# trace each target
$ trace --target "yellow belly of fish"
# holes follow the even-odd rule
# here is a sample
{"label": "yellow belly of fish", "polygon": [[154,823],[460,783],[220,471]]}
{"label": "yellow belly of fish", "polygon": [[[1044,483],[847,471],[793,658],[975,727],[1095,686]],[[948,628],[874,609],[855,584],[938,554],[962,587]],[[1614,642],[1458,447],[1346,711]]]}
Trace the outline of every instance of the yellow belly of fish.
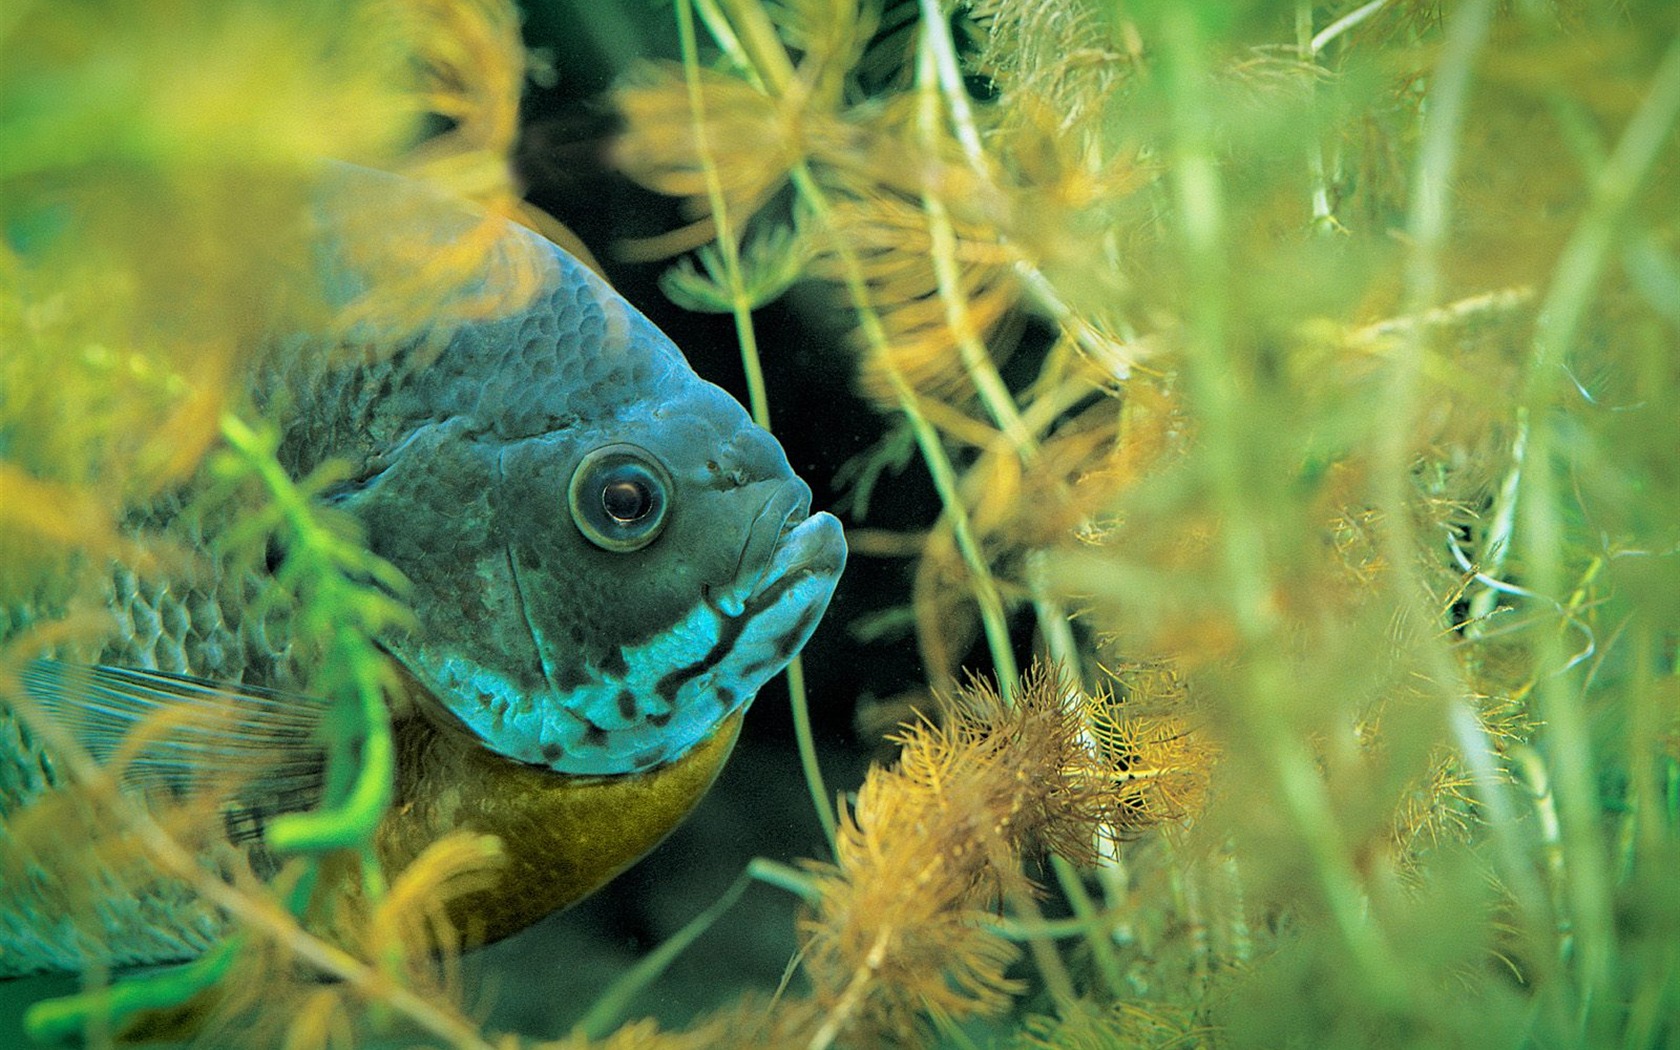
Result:
{"label": "yellow belly of fish", "polygon": [[456,734],[437,730],[421,716],[398,723],[398,795],[376,836],[379,853],[388,871],[399,872],[441,835],[460,828],[499,837],[505,859],[491,887],[459,897],[450,904],[450,919],[469,942],[488,943],[513,933],[596,890],[648,852],[685,818],[708,790],[734,746],[742,719],[736,714],[682,758],[646,773],[608,777],[574,777],[500,758]]}

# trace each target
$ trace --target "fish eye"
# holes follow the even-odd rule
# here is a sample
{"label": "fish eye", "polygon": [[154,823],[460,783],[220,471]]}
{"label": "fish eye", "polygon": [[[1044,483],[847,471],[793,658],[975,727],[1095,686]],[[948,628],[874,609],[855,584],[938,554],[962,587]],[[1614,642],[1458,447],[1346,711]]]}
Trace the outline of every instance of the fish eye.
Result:
{"label": "fish eye", "polygon": [[569,483],[568,500],[572,518],[583,535],[597,546],[610,551],[625,552],[637,550],[652,542],[663,528],[672,484],[664,467],[650,452],[631,444],[611,444],[592,451],[579,463]]}

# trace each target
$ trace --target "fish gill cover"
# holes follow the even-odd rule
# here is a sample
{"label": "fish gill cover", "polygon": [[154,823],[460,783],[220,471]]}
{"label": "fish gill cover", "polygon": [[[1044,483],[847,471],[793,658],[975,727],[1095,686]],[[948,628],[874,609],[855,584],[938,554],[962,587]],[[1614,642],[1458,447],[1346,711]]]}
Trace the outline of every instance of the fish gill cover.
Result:
{"label": "fish gill cover", "polygon": [[[736,907],[740,884],[586,1009],[556,1006],[573,1046],[1665,1046],[1680,1038],[1680,687],[1680,353],[1680,16],[1669,3],[1179,3],[676,0],[664,62],[629,62],[651,39],[619,5],[529,6],[527,31],[563,82],[575,37],[616,58],[617,167],[683,206],[669,230],[635,228],[620,252],[677,261],[664,284],[679,305],[731,317],[756,417],[809,448],[874,442],[844,470],[850,542],[882,584],[845,602],[844,658],[789,675],[807,780],[754,785],[765,797],[810,792],[818,861],[759,858],[746,871],[803,902],[788,979],[677,1028],[621,1020],[680,950]],[[261,300],[304,249],[287,225],[314,157],[423,165],[452,187],[516,207],[499,161],[514,145],[521,63],[508,12],[494,5],[369,5],[348,19],[315,7],[15,7],[0,15],[0,212],[6,235],[0,317],[0,598],[61,615],[6,623],[6,665],[104,628],[81,587],[106,560],[180,557],[123,515],[220,455],[255,557],[282,530],[294,569],[271,600],[319,624],[324,682],[353,699],[380,667],[367,639],[401,609],[373,597],[378,565],[272,469],[260,422],[226,411],[253,330],[305,305]],[[260,884],[192,876],[242,932],[207,958],[196,1037],[206,1044],[352,1045],[395,1027],[448,1046],[528,1045],[555,1026],[504,1036],[473,1020],[446,903],[494,863],[492,842],[449,837],[382,888],[364,928],[322,935],[293,921],[282,898],[315,865],[355,864],[356,836]],[[113,878],[180,860],[204,800],[146,818],[111,798],[111,772],[82,768],[78,788],[6,817],[8,866],[28,843],[46,868]],[[891,733],[891,757],[834,807],[803,707],[847,706],[860,691],[856,751]],[[92,1042],[109,1038],[114,1001],[183,1002],[171,989],[90,973],[91,998],[65,1008]],[[824,384],[823,413],[777,413],[778,387],[845,376],[879,415],[865,433],[839,433],[844,392]],[[795,351],[768,328],[800,309],[825,318],[834,339]],[[66,922],[92,914],[98,880],[47,886]],[[573,959],[518,978],[564,1001]],[[444,115],[452,130],[409,151],[421,113]],[[378,704],[360,707],[346,735],[377,738]],[[739,961],[704,960],[723,986]]]}

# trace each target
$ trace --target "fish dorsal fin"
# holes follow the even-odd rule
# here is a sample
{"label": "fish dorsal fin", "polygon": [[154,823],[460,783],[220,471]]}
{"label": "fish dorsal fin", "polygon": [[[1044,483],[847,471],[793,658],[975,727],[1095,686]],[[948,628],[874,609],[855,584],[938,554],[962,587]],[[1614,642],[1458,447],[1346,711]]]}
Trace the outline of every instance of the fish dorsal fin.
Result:
{"label": "fish dorsal fin", "polygon": [[320,730],[331,705],[321,698],[240,684],[228,685],[172,673],[34,660],[18,675],[26,693],[52,722],[71,736],[93,759],[115,772],[124,790],[138,795],[180,798],[207,792],[220,796],[230,835],[240,841],[259,834],[266,817],[314,807],[323,795],[325,744]]}

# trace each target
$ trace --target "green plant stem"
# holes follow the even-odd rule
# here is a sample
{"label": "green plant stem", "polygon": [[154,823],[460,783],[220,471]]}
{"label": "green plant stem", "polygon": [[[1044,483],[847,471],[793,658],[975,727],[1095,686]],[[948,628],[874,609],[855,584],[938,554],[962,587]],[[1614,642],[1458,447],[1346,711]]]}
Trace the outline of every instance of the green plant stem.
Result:
{"label": "green plant stem", "polygon": [[922,39],[919,46],[919,55],[932,63],[928,71],[918,71],[918,77],[930,90],[936,83],[949,108],[957,139],[970,163],[978,173],[985,174],[984,151],[957,59],[955,47],[944,12],[937,0],[919,0]]}
{"label": "green plant stem", "polygon": [[811,722],[802,659],[798,653],[788,663],[786,671],[796,743],[805,781],[826,840],[832,850],[837,834],[837,816],[822,773],[815,746]]}
{"label": "green plant stem", "polygon": [[[1474,62],[1490,31],[1493,5],[1487,0],[1474,0],[1457,10],[1447,26],[1446,40],[1430,82],[1422,137],[1412,181],[1413,194],[1407,228],[1411,249],[1406,262],[1405,314],[1410,317],[1426,318],[1440,299],[1440,259],[1451,224],[1451,190],[1468,103]],[[1548,917],[1549,901],[1533,872],[1526,847],[1517,835],[1517,813],[1507,794],[1497,749],[1469,698],[1470,691],[1443,638],[1431,638],[1419,645],[1423,666],[1440,695],[1448,731],[1471,779],[1471,790],[1486,814],[1501,872],[1536,944],[1556,922]],[[1413,324],[1402,331],[1387,373],[1385,425],[1378,435],[1377,503],[1384,516],[1383,543],[1399,608],[1417,610],[1425,623],[1434,621],[1428,595],[1415,569],[1417,545],[1409,497],[1412,491],[1411,446],[1418,409],[1419,382],[1430,350],[1431,325]],[[1511,519],[1496,509],[1488,537],[1502,536]],[[1514,451],[1518,470],[1526,431],[1520,421]],[[1542,950],[1537,970],[1550,971],[1553,960]]]}
{"label": "green plant stem", "polygon": [[717,0],[723,7],[742,47],[744,56],[761,81],[762,87],[773,96],[780,97],[785,94],[795,77],[795,69],[780,40],[774,26],[758,0]]}
{"label": "green plant stem", "polygon": [[1310,38],[1309,53],[1315,56],[1324,50],[1329,44],[1385,7],[1390,0],[1372,0],[1334,21],[1323,30]]}
{"label": "green plant stem", "polygon": [[[1440,259],[1451,224],[1451,188],[1466,113],[1475,58],[1485,44],[1492,22],[1492,3],[1477,0],[1457,10],[1447,27],[1445,44],[1431,79],[1422,138],[1414,173],[1404,305],[1407,317],[1426,317],[1440,298]],[[1502,875],[1537,947],[1556,922],[1547,915],[1550,903],[1533,872],[1526,847],[1517,835],[1517,814],[1509,798],[1496,747],[1469,699],[1470,691],[1442,638],[1433,638],[1420,644],[1424,670],[1439,692],[1453,743],[1470,776],[1472,793],[1486,813]],[[1418,324],[1406,328],[1391,359],[1385,400],[1387,420],[1378,440],[1378,504],[1384,515],[1383,542],[1399,607],[1413,609],[1432,620],[1428,595],[1415,570],[1416,543],[1410,507],[1411,445],[1418,398],[1418,385],[1429,351],[1430,326]],[[1496,508],[1482,556],[1496,559],[1490,570],[1497,573],[1509,533],[1511,503]],[[1513,452],[1513,473],[1504,495],[1514,493],[1516,471],[1520,471],[1526,439],[1526,414],[1520,411]],[[1554,969],[1554,959],[1542,949],[1533,965],[1542,975]],[[1485,615],[1492,607],[1478,608],[1473,599],[1472,616]],[[1546,1009],[1559,1009],[1561,1002],[1549,996]],[[1476,597],[1494,597],[1491,589]]]}
{"label": "green plant stem", "polygon": [[1184,6],[1169,6],[1161,12],[1162,63],[1172,107],[1173,137],[1169,163],[1176,217],[1190,279],[1188,382],[1203,432],[1201,443],[1222,523],[1222,555],[1234,622],[1245,644],[1247,672],[1235,708],[1281,796],[1283,808],[1308,851],[1327,907],[1365,986],[1376,1000],[1391,1006],[1405,1001],[1403,970],[1381,930],[1367,919],[1365,895],[1343,843],[1328,792],[1307,746],[1277,714],[1272,700],[1293,690],[1269,592],[1263,517],[1246,497],[1244,451],[1249,414],[1232,369],[1227,346],[1229,272],[1225,256],[1222,193],[1214,157],[1200,35],[1193,10]]}
{"label": "green plant stem", "polygon": [[[1333,232],[1338,226],[1329,202],[1329,190],[1325,173],[1324,150],[1316,124],[1311,130],[1311,140],[1307,149],[1313,228],[1320,233]],[[1318,68],[1317,55],[1313,33],[1313,5],[1310,0],[1297,0],[1295,13],[1297,57],[1302,62]]]}
{"label": "green plant stem", "polygon": [[[333,849],[360,847],[370,839],[390,805],[394,788],[395,752],[389,717],[376,677],[359,670],[356,690],[359,727],[362,739],[361,763],[354,773],[348,790],[337,804],[311,812],[279,815],[270,821],[264,838],[278,852],[322,852]],[[349,763],[349,748],[342,743],[332,749],[330,761]],[[364,873],[368,890],[382,889],[383,879],[378,874]]]}
{"label": "green plant stem", "polygon": [[1052,855],[1050,859],[1059,884],[1074,913],[1078,932],[1082,933],[1089,948],[1105,990],[1114,1001],[1122,1001],[1127,993],[1123,971],[1114,950],[1111,922],[1105,922],[1105,916],[1099,911],[1072,863],[1059,855]]}
{"label": "green plant stem", "polygon": [[1022,928],[1029,953],[1044,980],[1046,989],[1061,1012],[1065,1012],[1077,1005],[1078,995],[1071,977],[1052,937],[1037,935],[1036,930],[1044,925],[1045,921],[1042,911],[1030,892],[1012,891],[1007,895],[1013,909],[1027,918]]}
{"label": "green plant stem", "polygon": [[[956,543],[971,576],[971,583],[1003,697],[1011,697],[1019,675],[1007,629],[1007,622],[997,585],[977,541],[959,490],[955,473],[938,434],[920,408],[918,396],[891,358],[885,329],[871,301],[860,261],[852,248],[840,237],[827,196],[803,161],[789,173],[798,194],[830,232],[845,275],[844,280],[866,340],[890,384],[932,478],[946,516],[950,519]],[[747,73],[772,92],[791,79],[791,67],[778,43],[768,58],[749,45],[740,57],[751,62]],[[751,0],[724,0],[733,17],[764,17]],[[769,71],[786,65],[787,76],[772,75]]]}
{"label": "green plant stem", "polygon": [[64,1042],[95,1025],[111,1032],[119,1032],[125,1023],[140,1013],[177,1008],[222,980],[245,943],[241,937],[231,937],[195,961],[152,974],[127,977],[104,987],[33,1003],[24,1011],[23,1028],[31,1040],[43,1044]]}
{"label": "green plant stem", "polygon": [[739,253],[739,240],[733,225],[708,137],[704,97],[699,77],[700,72],[692,0],[680,0],[676,5],[680,44],[697,154],[701,161],[712,217],[717,229],[716,241],[721,255],[747,384],[752,415],[757,424],[767,430],[771,429],[770,412],[751,312],[752,306],[744,283]]}
{"label": "green plant stem", "polygon": [[[1637,623],[1632,632],[1633,681],[1629,684],[1633,705],[1627,732],[1632,807],[1629,849],[1624,862],[1624,884],[1638,885],[1638,880],[1652,878],[1650,870],[1640,871],[1641,865],[1659,864],[1672,833],[1664,807],[1662,765],[1674,762],[1651,743],[1661,739],[1665,717],[1658,680],[1659,643],[1649,623]],[[1622,1046],[1630,1050],[1658,1045],[1667,990],[1680,965],[1680,944],[1671,937],[1653,948],[1659,958],[1643,960],[1630,995]]]}
{"label": "green plant stem", "polygon": [[[1555,435],[1550,410],[1559,386],[1558,374],[1582,326],[1625,213],[1680,116],[1680,39],[1678,35],[1669,45],[1637,110],[1596,178],[1587,210],[1566,244],[1541,309],[1521,400],[1531,420],[1528,457],[1531,465],[1518,498],[1518,519],[1531,589],[1546,599],[1562,592],[1564,577],[1564,526],[1557,502],[1562,495],[1553,460]],[[1579,947],[1579,970],[1583,995],[1580,1016],[1583,1037],[1592,1038],[1611,1022],[1616,938],[1610,888],[1605,877],[1598,795],[1587,716],[1580,701],[1580,676],[1564,666],[1562,640],[1547,634],[1536,642],[1537,665],[1543,672],[1536,685],[1540,713],[1545,720],[1562,833],[1572,925]]]}
{"label": "green plant stem", "polygon": [[842,263],[846,284],[866,339],[880,368],[887,376],[900,409],[904,413],[952,527],[954,539],[970,575],[970,581],[999,682],[1000,691],[1006,701],[1012,696],[1019,676],[1000,593],[974,532],[951,464],[938,434],[918,405],[918,396],[890,356],[889,341],[879,316],[871,301],[861,263],[852,247],[839,236],[827,196],[803,164],[791,172],[796,189],[833,235],[835,250]]}
{"label": "green plant stem", "polygon": [[[691,0],[681,0],[676,4],[681,49],[697,153],[701,161],[724,268],[754,421],[768,432],[772,429],[750,298],[746,290],[739,257],[739,247],[708,138],[704,98],[699,78],[699,59]],[[832,850],[837,830],[837,819],[816,753],[801,655],[796,653],[785,668],[798,750],[808,790],[827,842]]]}
{"label": "green plant stem", "polygon": [[[938,291],[965,370],[994,424],[1011,446],[1024,467],[1029,469],[1039,460],[1040,448],[974,325],[962,287],[957,260],[955,232],[946,207],[935,186],[925,186],[921,199],[928,222]],[[940,109],[942,96],[951,110],[951,118],[964,149],[978,153],[979,142],[959,79],[952,85],[957,73],[949,31],[932,0],[922,0],[923,33],[918,53],[917,79],[919,132],[930,157],[939,157],[943,140]],[[1034,551],[1028,556],[1029,592],[1039,626],[1052,655],[1077,681],[1082,680],[1082,669],[1063,607],[1049,595]]]}
{"label": "green plant stem", "polygon": [[[866,341],[888,379],[928,468],[970,578],[987,642],[1004,696],[1009,698],[1019,678],[1001,595],[973,530],[953,469],[938,434],[919,405],[919,398],[888,354],[889,339],[872,303],[856,252],[838,236],[827,195],[803,161],[790,172],[796,191],[835,237],[835,249],[844,271],[844,280]],[[785,93],[796,73],[767,16],[755,0],[696,0],[714,37],[751,83],[774,97]],[[1021,275],[1029,291],[1077,341],[1106,361],[1115,357],[1109,341],[1082,324],[1037,271],[1030,268]],[[940,80],[951,98],[961,86],[948,33],[930,30],[935,62],[942,62]],[[953,101],[960,137],[973,163],[984,163],[970,113]],[[993,398],[989,407],[999,408],[1011,398]]]}
{"label": "green plant stem", "polygon": [[[1481,572],[1494,580],[1502,577],[1514,530],[1517,498],[1526,461],[1529,421],[1527,405],[1518,404],[1510,454],[1511,464],[1496,496],[1488,528],[1476,563]],[[1606,160],[1606,151],[1582,105],[1560,88],[1553,86],[1544,91],[1547,105],[1588,181],[1597,180]],[[1550,10],[1533,3],[1518,3],[1517,8],[1531,33],[1543,40],[1555,38],[1557,27]],[[1469,631],[1479,633],[1480,623],[1498,606],[1500,594],[1493,586],[1484,586],[1473,596],[1469,611],[1473,621]]]}
{"label": "green plant stem", "polygon": [[582,1019],[574,1026],[574,1032],[593,1040],[605,1040],[621,1022],[635,997],[652,985],[680,954],[709,929],[735,904],[753,880],[750,871],[743,871],[720,896],[681,928],[621,975],[596,999]]}
{"label": "green plant stem", "polygon": [[1080,916],[1033,920],[1012,916],[987,921],[981,924],[987,931],[1003,939],[1018,942],[1026,942],[1034,938],[1075,939],[1087,939],[1104,934],[1108,928],[1119,925],[1121,921],[1110,913],[1106,915],[1100,912],[1095,914],[1095,921]]}
{"label": "green plant stem", "polygon": [[789,865],[766,858],[758,857],[750,861],[746,870],[752,878],[783,890],[800,898],[808,904],[816,904],[820,899],[820,892],[813,876]]}
{"label": "green plant stem", "polygon": [[[929,224],[934,268],[947,325],[957,345],[964,368],[996,426],[1009,441],[1024,464],[1030,464],[1038,458],[1038,445],[1026,428],[1016,404],[977,333],[962,290],[956,255],[956,236],[947,210],[935,186],[929,185],[923,188],[922,202]],[[943,136],[940,131],[938,86],[930,42],[933,34],[925,31],[918,61],[918,122],[922,141],[930,156],[938,157]]]}
{"label": "green plant stem", "polygon": [[[988,167],[982,143],[963,81],[949,27],[937,0],[919,0],[924,50],[931,53],[938,86],[949,110],[957,139],[972,170],[989,183]],[[1013,266],[1029,298],[1055,322],[1073,342],[1119,377],[1124,377],[1127,367],[1125,359],[1115,341],[1079,317],[1040,269],[1027,259],[1021,257]],[[999,237],[1000,244],[1008,244],[1007,238]]]}
{"label": "green plant stem", "polygon": [[[908,422],[951,525],[956,544],[971,577],[971,584],[1003,697],[1010,698],[1019,677],[1001,598],[989,566],[977,541],[950,462],[937,433],[919,407],[917,395],[890,356],[889,342],[883,325],[871,301],[860,261],[851,246],[840,236],[828,198],[803,160],[789,172],[797,192],[830,232],[845,275],[844,280],[866,340],[882,371],[886,374],[900,408]],[[780,97],[794,78],[793,67],[765,13],[754,0],[720,0],[739,34],[749,67],[768,93]]]}
{"label": "green plant stem", "polygon": [[715,42],[746,81],[759,92],[769,94],[769,90],[740,36],[735,30],[728,15],[718,6],[718,0],[693,0],[697,12]]}
{"label": "green plant stem", "polygon": [[[280,852],[317,852],[358,846],[369,839],[391,803],[394,780],[394,748],[388,711],[382,696],[377,655],[351,624],[333,623],[328,641],[326,659],[340,661],[350,670],[355,699],[355,715],[362,740],[361,765],[351,768],[348,741],[334,739],[329,760],[349,785],[339,798],[316,812],[277,815],[266,828],[266,840]],[[223,440],[249,472],[258,479],[274,503],[299,552],[311,557],[330,549],[336,541],[316,521],[308,499],[282,468],[261,436],[236,416],[226,412],[220,421]],[[315,585],[329,589],[331,596],[324,604],[336,610],[354,604],[339,592],[348,582],[327,557],[328,565],[315,578]],[[343,770],[355,769],[345,778]]]}

